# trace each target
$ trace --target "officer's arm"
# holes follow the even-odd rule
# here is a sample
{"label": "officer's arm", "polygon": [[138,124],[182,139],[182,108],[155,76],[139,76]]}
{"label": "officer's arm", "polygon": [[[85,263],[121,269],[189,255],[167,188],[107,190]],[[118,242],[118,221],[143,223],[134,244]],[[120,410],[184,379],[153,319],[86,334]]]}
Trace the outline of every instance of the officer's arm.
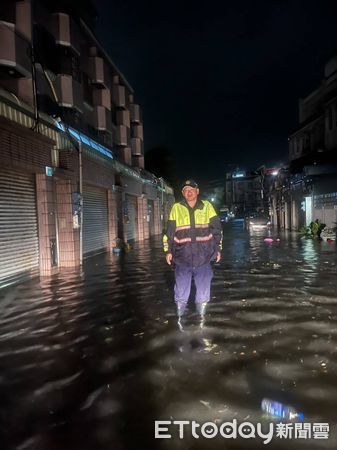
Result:
{"label": "officer's arm", "polygon": [[167,252],[171,253],[174,240],[174,237],[176,229],[175,209],[173,204],[173,206],[169,215],[169,219],[167,223],[167,229],[164,238],[166,242],[164,242],[164,251]]}
{"label": "officer's arm", "polygon": [[213,206],[210,203],[209,208],[209,227],[211,232],[218,247],[218,251],[221,252],[222,248],[222,228],[220,220],[215,211]]}

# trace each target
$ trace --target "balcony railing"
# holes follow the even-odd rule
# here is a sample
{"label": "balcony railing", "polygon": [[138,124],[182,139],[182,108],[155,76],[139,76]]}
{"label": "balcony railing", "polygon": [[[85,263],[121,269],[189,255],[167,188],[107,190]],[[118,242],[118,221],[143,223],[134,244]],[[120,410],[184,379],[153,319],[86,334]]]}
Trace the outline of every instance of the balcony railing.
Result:
{"label": "balcony railing", "polygon": [[139,138],[131,138],[131,143],[132,155],[135,156],[142,156],[143,154],[143,143],[141,139]]}
{"label": "balcony railing", "polygon": [[76,81],[69,75],[57,75],[55,83],[55,89],[57,94],[58,100],[59,105],[63,107],[70,108],[75,108],[82,112],[82,93],[81,84]]}
{"label": "balcony railing", "polygon": [[141,110],[139,105],[137,104],[131,103],[130,106],[130,117],[131,123],[139,123],[142,121],[141,114]]}
{"label": "balcony railing", "polygon": [[104,88],[106,89],[94,89],[93,94],[93,102],[95,106],[100,106],[104,107],[109,110],[111,110],[111,96],[110,89]]}
{"label": "balcony railing", "polygon": [[107,65],[104,61],[104,59],[98,56],[90,56],[89,59],[89,77],[91,78],[91,82],[99,87],[110,88],[111,82],[110,76]]}
{"label": "balcony railing", "polygon": [[29,41],[15,31],[15,25],[0,23],[0,66],[7,71],[9,77],[17,78],[18,77],[32,77],[31,48]]}
{"label": "balcony railing", "polygon": [[80,54],[80,33],[75,22],[71,19],[69,15],[64,13],[54,13],[52,16],[52,24],[51,31],[55,39],[55,42],[59,45],[70,47],[77,53]]}
{"label": "balcony railing", "polygon": [[129,128],[130,128],[130,114],[129,110],[119,110],[117,111],[116,112],[116,121],[117,125],[124,125]]}
{"label": "balcony railing", "polygon": [[110,111],[106,108],[102,106],[95,106],[94,109],[94,127],[98,130],[107,131],[112,132],[112,124]]}
{"label": "balcony railing", "polygon": [[113,85],[112,90],[112,98],[115,105],[116,106],[122,108],[126,108],[126,104],[125,87],[120,85]]}
{"label": "balcony railing", "polygon": [[126,146],[127,146],[128,142],[128,130],[126,126],[124,125],[119,125],[117,126],[116,127],[116,135],[115,142],[117,145]]}
{"label": "balcony railing", "polygon": [[134,138],[138,138],[142,140],[144,139],[143,134],[143,125],[141,124],[134,124],[132,127],[132,137]]}

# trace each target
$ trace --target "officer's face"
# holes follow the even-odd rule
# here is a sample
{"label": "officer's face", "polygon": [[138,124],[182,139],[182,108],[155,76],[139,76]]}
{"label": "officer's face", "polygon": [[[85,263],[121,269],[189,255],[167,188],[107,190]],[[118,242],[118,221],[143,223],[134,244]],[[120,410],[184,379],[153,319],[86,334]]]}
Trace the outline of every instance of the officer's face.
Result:
{"label": "officer's face", "polygon": [[182,189],[182,194],[186,201],[192,201],[196,200],[199,194],[199,189],[197,188],[188,187],[184,187],[183,191]]}

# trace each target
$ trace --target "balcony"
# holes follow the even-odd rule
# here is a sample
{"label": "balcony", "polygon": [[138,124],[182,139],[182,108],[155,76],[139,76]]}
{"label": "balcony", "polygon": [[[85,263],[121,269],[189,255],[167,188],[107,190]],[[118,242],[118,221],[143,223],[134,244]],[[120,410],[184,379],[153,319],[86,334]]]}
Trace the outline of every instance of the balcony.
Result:
{"label": "balcony", "polygon": [[130,147],[122,147],[118,149],[118,156],[121,161],[129,165],[131,165],[132,164],[131,149]]}
{"label": "balcony", "polygon": [[108,68],[102,57],[96,56],[89,56],[89,75],[91,82],[99,88],[110,88],[111,82],[109,73]]}
{"label": "balcony", "polygon": [[128,134],[127,127],[124,125],[119,125],[117,126],[116,127],[116,139],[115,141],[116,145],[125,146],[129,145],[128,144]]}
{"label": "balcony", "polygon": [[130,117],[131,123],[139,123],[142,121],[141,114],[140,105],[132,103],[131,105],[130,103]]}
{"label": "balcony", "polygon": [[130,114],[129,110],[119,110],[117,111],[116,112],[116,121],[117,125],[124,125],[129,128],[130,128]]}
{"label": "balcony", "polygon": [[142,140],[144,139],[143,134],[143,125],[141,124],[136,124],[132,126],[132,137],[134,138],[138,138]]}
{"label": "balcony", "polygon": [[32,35],[32,13],[31,15],[32,1],[15,1],[16,17],[16,29],[29,40],[31,41]]}
{"label": "balcony", "polygon": [[139,138],[131,138],[131,142],[132,156],[142,156],[143,154],[143,143],[141,139]]}
{"label": "balcony", "polygon": [[103,131],[107,131],[112,132],[112,127],[111,116],[110,111],[106,108],[102,106],[95,106],[94,109],[93,113],[94,121],[94,127],[98,130]]}
{"label": "balcony", "polygon": [[82,111],[82,93],[81,84],[74,80],[71,76],[67,75],[57,75],[55,82],[55,88],[58,99],[58,103],[61,107],[77,109],[77,110]]}
{"label": "balcony", "polygon": [[62,46],[71,47],[78,55],[80,52],[80,33],[75,22],[71,19],[69,15],[64,13],[54,13],[52,16],[52,24],[51,31],[54,37],[57,44]]}
{"label": "balcony", "polygon": [[93,102],[94,106],[101,106],[109,110],[111,110],[111,94],[110,89],[94,89],[93,94]]}
{"label": "balcony", "polygon": [[98,141],[104,145],[111,147],[112,147],[112,134],[110,130],[97,130],[97,137]]}
{"label": "balcony", "polygon": [[132,166],[134,167],[138,167],[144,169],[144,156],[132,156]]}
{"label": "balcony", "polygon": [[0,74],[1,78],[6,79],[10,78],[31,77],[32,75],[30,52],[30,42],[16,32],[14,25],[0,23]]}
{"label": "balcony", "polygon": [[113,103],[114,103],[116,107],[122,108],[126,108],[126,104],[125,87],[120,85],[113,85],[112,88],[112,95]]}

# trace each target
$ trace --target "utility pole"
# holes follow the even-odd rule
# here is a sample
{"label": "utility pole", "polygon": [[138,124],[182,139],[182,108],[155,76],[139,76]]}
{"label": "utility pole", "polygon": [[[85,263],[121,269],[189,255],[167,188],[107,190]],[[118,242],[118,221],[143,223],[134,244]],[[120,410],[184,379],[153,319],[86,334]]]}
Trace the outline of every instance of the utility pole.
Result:
{"label": "utility pole", "polygon": [[79,174],[78,178],[79,210],[79,253],[80,253],[79,257],[80,267],[83,263],[83,174],[82,151],[82,142],[80,136],[76,137],[69,131],[68,127],[62,124],[63,128],[66,132],[72,144],[78,152],[78,168]]}
{"label": "utility pole", "polygon": [[80,219],[79,240],[80,248],[80,266],[82,266],[83,262],[83,177],[82,156],[82,143],[80,139],[78,141],[78,154],[79,176],[79,181],[80,209],[79,213]]}

